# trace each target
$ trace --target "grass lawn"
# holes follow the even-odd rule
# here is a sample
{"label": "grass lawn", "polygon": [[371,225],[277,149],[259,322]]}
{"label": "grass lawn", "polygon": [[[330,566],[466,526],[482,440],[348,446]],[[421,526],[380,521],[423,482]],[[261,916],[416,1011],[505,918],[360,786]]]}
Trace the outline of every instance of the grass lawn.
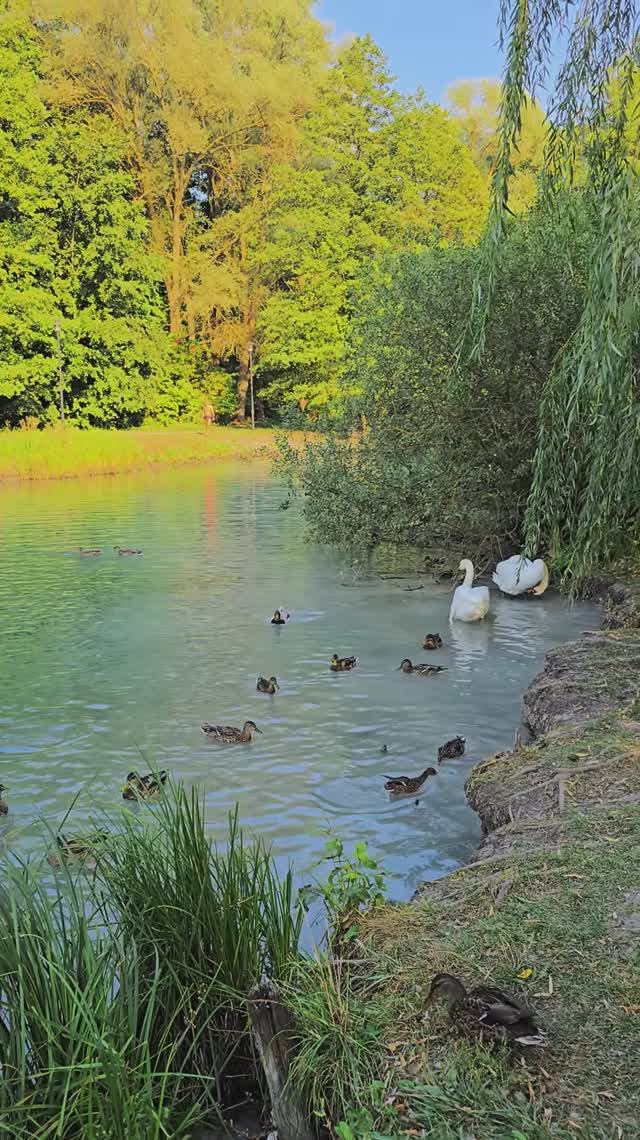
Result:
{"label": "grass lawn", "polygon": [[[126,431],[91,429],[83,431],[70,427],[41,431],[0,431],[0,480],[19,479],[49,479],[140,470],[158,465],[168,466],[225,459],[248,459],[275,454],[276,431],[268,428],[243,428],[215,425],[205,430],[203,426],[176,425],[167,428],[149,427]],[[303,439],[302,433],[291,433],[298,443]]]}

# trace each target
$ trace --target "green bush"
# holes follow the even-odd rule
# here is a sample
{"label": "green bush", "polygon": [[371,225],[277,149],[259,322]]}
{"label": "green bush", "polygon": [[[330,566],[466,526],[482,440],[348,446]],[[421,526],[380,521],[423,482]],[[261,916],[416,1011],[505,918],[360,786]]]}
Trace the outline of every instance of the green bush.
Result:
{"label": "green bush", "polygon": [[407,543],[431,550],[444,548],[490,558],[520,546],[524,509],[530,488],[540,394],[557,353],[576,327],[583,300],[590,220],[580,201],[567,201],[561,213],[551,216],[540,207],[513,224],[503,254],[485,352],[480,360],[472,360],[464,345],[478,256],[477,250],[459,247],[404,254],[373,265],[360,287],[347,381],[351,391],[351,426],[356,435],[335,435],[298,456],[286,453],[284,467],[305,493],[305,514],[316,536],[353,550],[371,549],[383,542]]}

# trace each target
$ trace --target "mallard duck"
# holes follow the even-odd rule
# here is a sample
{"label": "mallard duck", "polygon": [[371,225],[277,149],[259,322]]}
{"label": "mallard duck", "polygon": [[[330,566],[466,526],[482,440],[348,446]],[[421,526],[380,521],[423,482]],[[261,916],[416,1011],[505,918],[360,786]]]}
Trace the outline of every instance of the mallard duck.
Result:
{"label": "mallard duck", "polygon": [[0,784],[0,814],[6,815],[9,809],[7,801],[3,797],[3,793],[7,790],[6,786]]}
{"label": "mallard duck", "polygon": [[206,723],[201,726],[202,730],[208,738],[224,744],[234,744],[251,742],[254,734],[262,732],[252,720],[245,721],[242,729],[231,726],[213,725]]}
{"label": "mallard duck", "polygon": [[256,684],[257,691],[271,695],[273,695],[280,688],[275,675],[268,679],[261,676],[257,680],[257,686]]}
{"label": "mallard duck", "polygon": [[127,548],[123,548],[119,545],[115,545],[114,549],[118,554],[120,556],[140,556],[144,553],[141,549]]}
{"label": "mallard duck", "polygon": [[356,665],[358,660],[356,656],[352,656],[340,658],[337,654],[333,654],[330,664],[330,669],[333,671],[348,671],[353,669]]}
{"label": "mallard duck", "polygon": [[465,738],[460,735],[446,742],[438,748],[438,763],[445,759],[451,759],[459,757],[463,755],[465,750]]}
{"label": "mallard duck", "polygon": [[437,973],[432,980],[426,1005],[439,998],[443,998],[447,1002],[451,1019],[462,1029],[480,1036],[532,1046],[546,1044],[546,1038],[537,1026],[534,1013],[514,997],[495,987],[489,986],[479,986],[467,991],[460,979],[448,973]]}
{"label": "mallard duck", "polygon": [[387,791],[392,795],[415,795],[420,789],[426,781],[429,776],[438,774],[435,768],[429,766],[419,775],[414,777],[402,776],[393,777],[383,776],[386,782],[384,786]]}
{"label": "mallard duck", "polygon": [[289,615],[284,616],[280,609],[276,609],[273,616],[271,620],[271,624],[278,625],[286,624]]}
{"label": "mallard duck", "polygon": [[473,587],[474,573],[473,563],[468,559],[463,559],[459,565],[459,570],[465,572],[464,582],[455,589],[449,613],[449,621],[458,620],[469,622],[480,620],[486,616],[490,607],[490,596],[488,586]]}
{"label": "mallard duck", "polygon": [[[69,837],[60,832],[56,837],[56,842],[58,849],[59,859],[65,862],[76,860],[85,861],[89,859],[95,861],[99,853],[99,849],[108,837],[108,832],[104,829],[98,829],[85,836]],[[54,854],[50,860],[55,866],[58,861]]]}
{"label": "mallard duck", "polygon": [[545,592],[549,584],[549,571],[545,562],[540,558],[531,560],[521,555],[515,555],[498,563],[492,576],[493,580],[502,592],[511,595],[518,595],[526,593],[531,593],[539,596]]}
{"label": "mallard duck", "polygon": [[436,650],[442,647],[443,643],[441,636],[437,633],[432,633],[426,635],[422,643],[422,648],[426,650]]}
{"label": "mallard duck", "polygon": [[83,556],[93,557],[98,556],[102,554],[102,548],[86,548],[78,547],[76,552]]}
{"label": "mallard duck", "polygon": [[123,788],[123,798],[127,800],[147,799],[145,800],[158,799],[167,780],[169,773],[165,769],[155,773],[149,773],[142,776],[134,771],[128,773],[127,780]]}
{"label": "mallard duck", "polygon": [[446,671],[446,667],[440,666],[436,666],[424,663],[413,664],[410,659],[403,659],[398,669],[402,671],[406,674],[410,674],[415,673],[424,677],[438,673],[442,671]]}

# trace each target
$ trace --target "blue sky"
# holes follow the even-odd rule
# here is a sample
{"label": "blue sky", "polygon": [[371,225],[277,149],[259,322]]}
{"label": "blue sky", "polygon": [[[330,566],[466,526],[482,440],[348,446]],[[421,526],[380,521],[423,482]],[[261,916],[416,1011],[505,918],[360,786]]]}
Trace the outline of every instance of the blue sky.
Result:
{"label": "blue sky", "polygon": [[441,101],[448,85],[458,79],[497,76],[501,75],[501,60],[496,44],[499,0],[318,0],[316,10],[320,18],[334,26],[334,39],[369,32],[388,57],[392,72],[397,76],[400,89],[408,93],[421,84],[430,99]]}

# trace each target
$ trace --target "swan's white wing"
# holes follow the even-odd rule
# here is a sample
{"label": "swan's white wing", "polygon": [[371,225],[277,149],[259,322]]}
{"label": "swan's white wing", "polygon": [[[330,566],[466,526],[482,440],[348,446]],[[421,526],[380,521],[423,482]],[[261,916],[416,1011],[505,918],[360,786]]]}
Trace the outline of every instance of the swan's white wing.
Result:
{"label": "swan's white wing", "polygon": [[483,586],[474,588],[461,585],[455,590],[450,610],[449,620],[475,621],[482,619],[490,609],[490,596],[488,587]]}
{"label": "swan's white wing", "polygon": [[537,585],[542,579],[544,572],[544,565],[541,559],[532,561],[519,555],[515,555],[497,564],[496,569],[492,576],[493,580],[503,592],[515,595],[523,593]]}

